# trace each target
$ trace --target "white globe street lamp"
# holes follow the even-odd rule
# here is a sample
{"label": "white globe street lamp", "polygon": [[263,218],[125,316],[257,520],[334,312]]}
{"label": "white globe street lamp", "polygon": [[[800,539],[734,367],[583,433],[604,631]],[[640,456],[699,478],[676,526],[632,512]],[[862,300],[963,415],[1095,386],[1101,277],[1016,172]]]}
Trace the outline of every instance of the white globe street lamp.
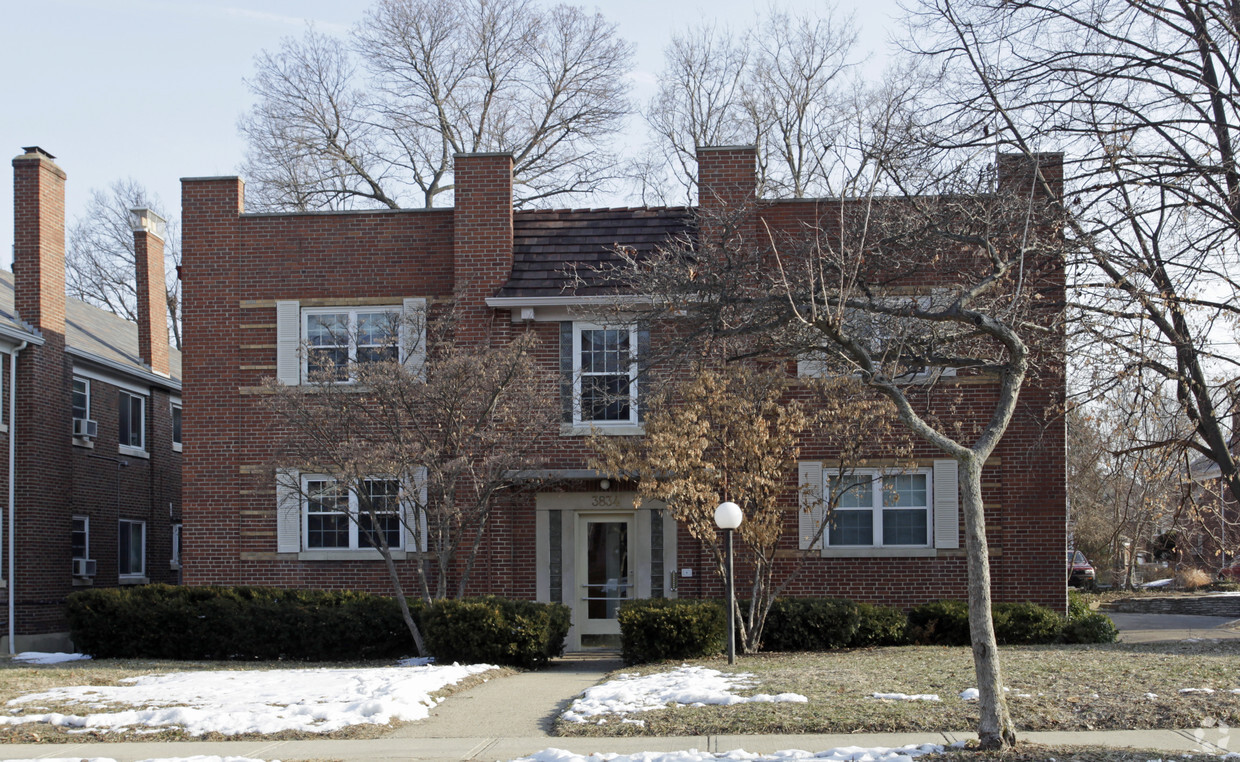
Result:
{"label": "white globe street lamp", "polygon": [[733,566],[733,531],[740,526],[744,518],[741,508],[735,502],[727,501],[720,504],[715,510],[714,519],[717,526],[725,531],[725,569],[727,596],[727,653],[729,666],[735,664],[735,596]]}

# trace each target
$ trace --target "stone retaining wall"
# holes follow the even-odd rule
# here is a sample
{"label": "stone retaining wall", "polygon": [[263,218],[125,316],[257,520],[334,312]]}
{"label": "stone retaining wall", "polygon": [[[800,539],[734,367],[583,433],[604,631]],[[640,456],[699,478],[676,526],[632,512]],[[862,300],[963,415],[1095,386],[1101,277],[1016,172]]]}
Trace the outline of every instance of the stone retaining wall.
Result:
{"label": "stone retaining wall", "polygon": [[1177,597],[1137,597],[1110,601],[1101,605],[1099,610],[1125,613],[1151,613],[1230,617],[1240,619],[1240,595],[1211,595],[1209,596]]}

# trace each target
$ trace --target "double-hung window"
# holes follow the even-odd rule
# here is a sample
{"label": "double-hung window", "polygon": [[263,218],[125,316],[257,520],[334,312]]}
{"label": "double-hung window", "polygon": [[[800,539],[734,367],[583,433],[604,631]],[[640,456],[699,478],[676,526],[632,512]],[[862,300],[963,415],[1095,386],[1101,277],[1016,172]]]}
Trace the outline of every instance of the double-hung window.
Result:
{"label": "double-hung window", "polygon": [[177,452],[182,452],[182,404],[178,401],[172,401],[170,405],[172,449]]}
{"label": "double-hung window", "polygon": [[307,379],[346,382],[351,380],[350,366],[355,363],[380,362],[397,362],[400,356],[400,335],[401,309],[397,307],[385,308],[309,308],[302,310],[302,328],[305,351],[303,370]]}
{"label": "double-hung window", "polygon": [[828,476],[826,485],[838,501],[825,533],[827,545],[834,547],[927,547],[931,544],[932,474],[930,468],[889,473],[868,471],[839,476]]}
{"label": "double-hung window", "polygon": [[573,423],[592,426],[631,425],[638,423],[638,331],[634,329],[575,324],[573,338],[574,374]]}
{"label": "double-hung window", "polygon": [[71,557],[75,560],[86,560],[90,559],[89,546],[89,517],[83,516],[73,516],[72,520],[71,541]]}
{"label": "double-hung window", "polygon": [[382,536],[390,550],[402,550],[404,534],[400,516],[400,484],[398,480],[377,478],[364,480],[361,485],[362,496],[330,477],[306,475],[301,478],[305,509],[304,518],[305,549],[310,550],[360,550],[378,547]]}
{"label": "double-hung window", "polygon": [[121,580],[137,581],[145,578],[145,537],[146,527],[144,521],[126,520],[122,519],[118,523],[118,572]]}
{"label": "double-hung window", "polygon": [[145,454],[145,397],[123,390],[118,392],[118,417],[119,443],[122,451],[127,451],[133,454]]}

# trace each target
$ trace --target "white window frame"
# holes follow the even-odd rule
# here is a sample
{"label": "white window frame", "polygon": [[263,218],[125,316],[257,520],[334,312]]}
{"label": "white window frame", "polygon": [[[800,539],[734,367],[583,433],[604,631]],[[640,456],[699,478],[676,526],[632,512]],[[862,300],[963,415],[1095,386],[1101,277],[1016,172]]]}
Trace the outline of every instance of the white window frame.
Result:
{"label": "white window frame", "polygon": [[90,516],[73,515],[71,518],[73,529],[71,529],[71,553],[72,551],[72,533],[77,531],[75,527],[77,521],[83,522],[83,527],[82,531],[85,536],[85,547],[83,555],[73,555],[72,558],[77,559],[89,560],[91,558],[90,551]]}
{"label": "white window frame", "polygon": [[[128,519],[118,519],[117,553],[118,571],[118,578],[121,583],[130,582],[130,583],[147,582],[146,571],[147,527],[146,522],[142,520]],[[141,529],[141,552],[140,556],[142,568],[138,571],[121,572],[122,556],[120,543],[122,534],[127,525],[138,525]]]}
{"label": "white window frame", "polygon": [[[925,549],[934,547],[934,474],[932,468],[913,468],[909,469],[859,469],[843,474],[844,478],[860,478],[869,480],[870,507],[866,508],[837,506],[834,511],[870,512],[873,542],[869,544],[839,544],[831,542],[831,526],[823,530],[822,547],[834,550],[855,549]],[[926,518],[926,535],[924,543],[912,544],[890,544],[883,541],[883,510],[923,510]],[[885,506],[883,502],[884,490],[884,479],[891,477],[924,475],[926,480],[926,503],[922,506]],[[839,473],[831,469],[823,469],[823,496],[829,500],[832,479],[841,477]]]}
{"label": "white window frame", "polygon": [[180,400],[175,398],[170,400],[169,408],[170,422],[170,433],[173,452],[182,452],[183,445],[181,439],[178,439],[177,428],[177,415],[180,414],[182,418],[182,428],[181,435],[183,438],[183,406]]}
{"label": "white window frame", "polygon": [[[574,427],[593,427],[603,429],[611,427],[633,427],[639,425],[638,394],[639,374],[638,339],[638,331],[636,327],[625,328],[584,322],[573,322],[573,400],[572,423]],[[582,334],[586,331],[628,331],[629,361],[628,369],[629,415],[627,419],[617,420],[592,420],[583,417],[583,378],[587,375],[582,369]],[[588,374],[591,375],[621,375],[617,374]]]}
{"label": "white window frame", "polygon": [[337,306],[302,308],[300,315],[300,333],[303,350],[300,360],[301,368],[301,379],[309,381],[309,357],[311,349],[309,342],[309,322],[312,315],[347,314],[347,354],[345,378],[340,379],[337,383],[344,384],[356,383],[351,371],[357,363],[358,344],[357,337],[358,314],[385,313],[391,315],[398,332],[396,339],[397,345],[398,361],[402,360],[404,352],[402,322],[402,307],[398,305],[380,305],[376,306]]}
{"label": "white window frame", "polygon": [[[347,547],[313,547],[309,544],[310,496],[309,482],[320,481],[339,483],[339,481],[330,476],[318,474],[302,474],[300,478],[301,496],[301,542],[304,550],[312,553],[325,552],[360,553],[378,552],[377,548],[361,545],[361,531],[358,518],[360,513],[359,498],[354,490],[346,488],[348,530],[349,534],[349,543]],[[402,521],[398,531],[398,545],[389,545],[389,549],[394,552],[406,550],[406,531]],[[373,476],[364,481],[399,481],[391,477]],[[396,510],[392,512],[400,521],[403,498],[398,498]],[[402,485],[401,494],[405,490]]]}
{"label": "white window frame", "polygon": [[137,428],[139,444],[135,445],[119,442],[119,451],[124,454],[140,457],[149,457],[146,447],[145,431],[146,425],[146,413],[148,405],[148,397],[126,389],[118,389],[118,441],[121,429],[121,417],[127,415],[130,410],[122,409],[126,406],[119,404],[124,397],[140,400],[140,420]]}
{"label": "white window frame", "polygon": [[[92,384],[91,379],[76,373],[71,376],[71,418],[77,418],[72,413],[72,398],[75,393],[74,385],[80,381],[84,386],[84,391],[86,400],[84,420],[91,420],[92,394]],[[80,437],[74,437],[74,444],[80,446],[88,446],[93,447],[93,442],[88,439]],[[72,436],[72,428],[70,431]]]}

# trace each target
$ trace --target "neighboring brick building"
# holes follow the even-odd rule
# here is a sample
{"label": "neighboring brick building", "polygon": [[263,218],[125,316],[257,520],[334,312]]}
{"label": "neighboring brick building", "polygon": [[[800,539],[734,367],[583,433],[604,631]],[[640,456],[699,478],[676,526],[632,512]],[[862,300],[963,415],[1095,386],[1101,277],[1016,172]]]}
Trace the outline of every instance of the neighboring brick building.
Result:
{"label": "neighboring brick building", "polygon": [[[469,340],[496,341],[529,330],[540,337],[540,360],[571,380],[561,385],[562,425],[543,454],[566,487],[510,498],[496,510],[485,549],[471,578],[477,592],[569,603],[576,617],[570,649],[606,642],[616,623],[582,601],[588,583],[597,598],[608,584],[585,576],[607,550],[622,557],[608,581],[638,597],[718,595],[720,588],[708,553],[653,505],[633,511],[633,495],[587,471],[587,434],[592,426],[616,435],[640,433],[639,396],[594,417],[581,402],[583,344],[622,354],[644,351],[645,331],[608,330],[590,320],[589,304],[609,293],[602,287],[568,288],[570,267],[606,261],[616,245],[646,250],[673,236],[694,235],[693,208],[513,211],[510,155],[476,154],[456,158],[455,208],[324,213],[246,214],[238,177],[183,179],[183,273],[186,362],[185,574],[188,584],[261,584],[389,591],[387,572],[373,551],[353,546],[325,551],[307,528],[322,518],[276,511],[276,487],[261,474],[277,444],[272,417],[260,400],[265,377],[301,384],[305,370],[297,348],[320,329],[324,313],[350,323],[370,313],[452,303]],[[1066,543],[1063,418],[1047,414],[1063,401],[1063,378],[1053,368],[1026,386],[1018,413],[982,475],[997,600],[1031,600],[1063,610],[1066,601],[1063,559]],[[954,462],[920,444],[903,494],[913,503],[907,535],[882,542],[882,489],[873,490],[873,536],[848,545],[827,542],[790,591],[900,605],[965,596],[967,577]],[[752,148],[703,149],[699,157],[701,197],[710,205],[751,200],[756,183]],[[788,474],[787,555],[796,555],[797,536],[814,517],[796,509],[797,483],[820,481],[832,451],[812,436],[805,439],[799,473]],[[993,406],[995,383],[974,376],[941,380],[959,416],[984,422]],[[839,201],[761,201],[753,218],[786,230],[826,217]],[[402,556],[403,572],[412,589],[415,560]],[[1052,289],[1062,289],[1062,265],[1054,265]],[[636,373],[636,363],[621,363],[620,375]],[[948,406],[928,390],[929,405]],[[1000,179],[1019,175],[1007,164]]]}
{"label": "neighboring brick building", "polygon": [[0,467],[0,491],[6,495],[0,546],[0,648],[7,652],[68,647],[64,600],[76,588],[179,581],[177,550],[180,516],[180,353],[168,346],[161,219],[139,209],[136,238],[141,326],[65,295],[65,174],[45,151],[33,146],[14,159],[14,274],[0,272],[0,401],[0,446],[7,455],[7,467]]}

